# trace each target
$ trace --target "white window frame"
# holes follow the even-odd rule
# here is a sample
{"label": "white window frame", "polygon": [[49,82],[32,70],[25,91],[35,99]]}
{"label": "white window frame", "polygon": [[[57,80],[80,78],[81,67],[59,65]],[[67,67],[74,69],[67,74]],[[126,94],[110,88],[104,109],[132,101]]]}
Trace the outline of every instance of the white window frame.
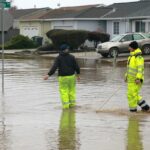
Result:
{"label": "white window frame", "polygon": [[[135,32],[145,32],[146,30],[146,23],[141,20],[137,20],[136,22],[135,20]],[[139,23],[139,31],[137,31],[137,25],[136,27],[137,23]],[[144,27],[144,28],[143,29],[143,27]]]}
{"label": "white window frame", "polygon": [[120,32],[120,22],[118,21],[114,21],[113,24],[113,33],[114,35],[118,35]]}

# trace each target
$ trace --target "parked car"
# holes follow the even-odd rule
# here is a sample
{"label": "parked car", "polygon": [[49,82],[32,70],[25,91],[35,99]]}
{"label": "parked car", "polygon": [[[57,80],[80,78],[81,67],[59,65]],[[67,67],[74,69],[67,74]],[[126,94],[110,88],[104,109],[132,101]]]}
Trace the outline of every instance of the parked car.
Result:
{"label": "parked car", "polygon": [[96,50],[98,54],[99,52],[103,57],[107,57],[109,56],[111,57],[118,56],[118,54],[123,53],[129,53],[128,46],[132,41],[137,41],[139,45],[139,48],[141,48],[142,52],[147,55],[150,54],[150,33],[129,33],[125,34],[121,34],[115,37],[111,40],[109,42],[105,42],[100,44],[99,43]]}

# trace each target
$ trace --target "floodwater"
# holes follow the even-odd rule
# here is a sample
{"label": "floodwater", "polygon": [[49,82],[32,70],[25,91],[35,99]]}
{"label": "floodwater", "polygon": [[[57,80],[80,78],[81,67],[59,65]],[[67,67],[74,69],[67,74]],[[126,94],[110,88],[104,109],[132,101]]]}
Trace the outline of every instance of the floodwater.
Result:
{"label": "floodwater", "polygon": [[[54,60],[42,59],[7,59],[5,62],[5,97],[2,98],[2,93],[0,96],[1,99],[0,104],[0,150],[150,150],[150,145],[149,141],[150,135],[150,117],[148,113],[141,113],[140,111],[136,114],[131,114],[128,112],[128,108],[126,96],[126,85],[123,80],[125,69],[126,71],[125,63],[119,63],[115,64],[110,62],[99,60],[81,60],[79,61],[81,68],[81,81],[77,83],[77,107],[74,109],[63,111],[61,108],[58,89],[57,74],[51,77],[46,81],[42,80],[44,74],[46,74],[53,61]],[[145,83],[142,90],[145,99],[150,103],[149,93],[150,85],[150,64],[148,61],[145,66]]]}

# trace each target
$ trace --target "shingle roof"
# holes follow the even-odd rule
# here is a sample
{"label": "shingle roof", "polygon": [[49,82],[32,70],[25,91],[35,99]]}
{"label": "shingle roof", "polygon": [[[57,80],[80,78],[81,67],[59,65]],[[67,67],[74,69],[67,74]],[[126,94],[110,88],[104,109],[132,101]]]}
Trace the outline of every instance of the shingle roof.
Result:
{"label": "shingle roof", "polygon": [[139,1],[135,2],[121,3],[115,3],[111,5],[108,6],[111,7],[116,8],[113,10],[115,10],[114,12],[108,15],[104,18],[121,18],[126,17],[146,15],[146,17],[149,13],[150,14],[148,11],[147,13],[147,9],[150,10],[148,9],[150,6],[150,1]]}
{"label": "shingle roof", "polygon": [[46,9],[42,9],[37,11],[23,16],[18,19],[21,20],[27,20],[25,19],[29,20],[38,19],[42,17],[44,15],[51,11],[52,10],[48,8]]}
{"label": "shingle roof", "polygon": [[145,0],[147,1],[128,2],[120,3],[115,3],[106,7],[106,6],[97,7],[99,6],[97,5],[78,6],[72,7],[64,7],[47,11],[37,11],[33,13],[28,14],[22,17],[21,16],[21,20],[31,20],[50,19],[73,19],[71,18],[77,19],[81,18],[82,20],[83,18],[90,19],[97,18],[101,19],[101,18],[105,19],[120,18],[126,18],[135,17],[146,16],[150,16],[150,0]]}
{"label": "shingle roof", "polygon": [[61,7],[61,9],[67,10],[68,9],[77,10],[77,11],[90,8],[94,7],[99,6],[99,4],[96,4],[92,5],[86,5],[80,6],[66,7]]}
{"label": "shingle roof", "polygon": [[84,12],[93,7],[98,6],[96,5],[86,5],[84,6],[67,7],[62,7],[58,9],[56,9],[50,10],[42,14],[41,12],[40,15],[38,15],[35,13],[30,14],[20,18],[22,20],[29,20],[36,19],[34,20],[39,19],[54,19],[69,18],[75,18]]}
{"label": "shingle roof", "polygon": [[57,9],[53,10],[39,18],[42,19],[51,19],[58,18],[56,19],[65,18],[77,18],[75,17],[81,14],[81,13],[85,11],[86,10],[80,10],[66,9]]}
{"label": "shingle roof", "polygon": [[99,18],[105,15],[111,11],[112,11],[113,8],[109,7],[93,7],[91,8],[83,13],[82,13],[78,16],[76,17],[79,18]]}
{"label": "shingle roof", "polygon": [[31,14],[38,11],[47,9],[49,8],[36,8],[32,9],[19,9],[10,11],[10,12],[12,15],[14,19],[18,19],[23,16]]}
{"label": "shingle roof", "polygon": [[[11,15],[10,15],[8,11],[4,11],[4,31],[8,31],[13,25],[13,19]],[[0,16],[0,32],[2,29],[1,23],[2,19],[1,21],[1,15]],[[1,13],[1,11],[0,9],[0,15]]]}
{"label": "shingle roof", "polygon": [[146,16],[150,17],[150,2],[148,7],[147,5],[147,8],[143,8],[139,10],[138,10],[135,12],[131,14],[130,13],[130,17],[146,17]]}

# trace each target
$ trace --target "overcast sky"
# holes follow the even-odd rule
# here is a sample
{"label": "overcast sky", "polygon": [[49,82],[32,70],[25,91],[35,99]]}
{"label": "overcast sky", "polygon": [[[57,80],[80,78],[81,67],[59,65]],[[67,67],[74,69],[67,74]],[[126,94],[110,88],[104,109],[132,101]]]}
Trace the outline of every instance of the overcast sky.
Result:
{"label": "overcast sky", "polygon": [[96,4],[103,4],[108,5],[113,3],[126,2],[139,1],[137,0],[13,0],[13,1],[12,5],[16,5],[19,9],[22,8],[32,8],[34,7],[38,8],[45,7],[58,8],[57,4],[60,3],[61,5],[61,7],[66,6],[76,6],[81,5]]}

